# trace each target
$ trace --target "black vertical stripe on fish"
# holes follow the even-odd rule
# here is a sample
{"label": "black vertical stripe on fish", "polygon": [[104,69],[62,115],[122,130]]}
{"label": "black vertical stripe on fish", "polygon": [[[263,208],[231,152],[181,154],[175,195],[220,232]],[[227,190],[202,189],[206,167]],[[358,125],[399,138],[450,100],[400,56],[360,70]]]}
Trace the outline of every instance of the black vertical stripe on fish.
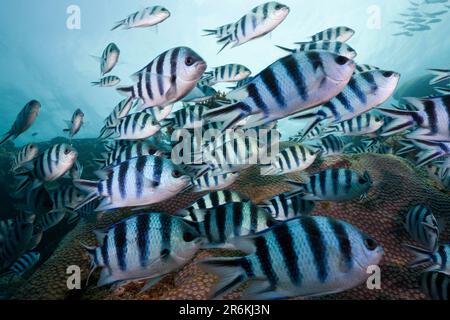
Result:
{"label": "black vertical stripe on fish", "polygon": [[112,272],[109,259],[108,245],[109,239],[108,235],[105,235],[105,237],[103,241],[103,246],[101,246],[100,251],[101,251],[102,259],[104,263],[104,264],[108,269],[110,275]]}
{"label": "black vertical stripe on fish", "polygon": [[161,254],[164,256],[160,257],[164,260],[166,260],[169,258],[169,254],[165,254],[166,252],[170,253],[171,252],[172,242],[171,244],[172,226],[173,218],[167,215],[159,215],[160,224],[161,228],[161,247],[162,245]]}
{"label": "black vertical stripe on fish", "polygon": [[271,68],[268,68],[259,74],[264,85],[271,95],[276,101],[278,103],[278,107],[282,108],[286,106],[286,103],[284,97],[277,79],[274,74]]}
{"label": "black vertical stripe on fish", "polygon": [[157,79],[158,88],[160,96],[162,96],[164,93],[164,86],[163,79],[162,75],[164,74],[163,66],[164,68],[165,55],[166,57],[167,52],[163,52],[158,59],[156,67],[156,72],[158,76]]}
{"label": "black vertical stripe on fish", "polygon": [[324,69],[323,62],[319,53],[318,52],[310,51],[306,53],[306,55],[308,58],[313,67],[314,71],[316,71],[319,69]]}
{"label": "black vertical stripe on fish", "polygon": [[137,159],[136,166],[135,176],[136,186],[136,198],[141,198],[143,192],[144,180],[144,170],[146,165],[147,159],[146,157],[140,157]]}
{"label": "black vertical stripe on fish", "polygon": [[[211,231],[211,223],[212,215],[211,213],[207,213],[204,217],[204,223],[203,221],[205,234],[206,235],[208,242],[212,243],[213,241],[213,239]],[[215,210],[214,208],[213,210]]]}
{"label": "black vertical stripe on fish", "polygon": [[279,197],[279,199],[283,209],[285,217],[289,216],[288,215],[289,208],[285,194],[281,194]]}
{"label": "black vertical stripe on fish", "polygon": [[247,88],[249,96],[251,97],[257,108],[264,112],[264,114],[267,114],[269,112],[269,108],[265,102],[264,102],[263,98],[260,94],[258,89],[255,84],[251,83]]}
{"label": "black vertical stripe on fish", "polygon": [[310,250],[313,254],[316,268],[317,268],[317,273],[319,280],[323,283],[325,282],[328,276],[327,259],[327,250],[323,236],[319,226],[316,221],[312,218],[306,218],[299,220],[299,221],[305,232],[306,236],[308,240]]}
{"label": "black vertical stripe on fish", "polygon": [[129,166],[129,162],[127,161],[122,163],[121,163],[119,167],[119,173],[118,178],[119,192],[121,196],[122,199],[126,199],[127,194],[126,193],[126,184],[127,174]]}
{"label": "black vertical stripe on fish", "polygon": [[294,84],[296,88],[297,92],[304,101],[308,99],[308,96],[305,79],[294,57],[291,55],[280,60],[281,63],[286,73],[289,78]]}
{"label": "black vertical stripe on fish", "polygon": [[328,170],[324,170],[326,171],[321,171],[319,174],[319,184],[322,195],[325,196],[327,195],[327,174]]}
{"label": "black vertical stripe on fish", "polygon": [[157,186],[160,184],[162,171],[163,169],[163,161],[161,157],[155,156],[154,158],[153,171],[153,175],[152,180],[153,178],[153,184],[154,182],[156,187]]}
{"label": "black vertical stripe on fish", "polygon": [[126,255],[127,249],[126,247],[127,243],[126,239],[127,235],[127,227],[126,222],[121,222],[116,225],[114,229],[114,242],[115,246],[118,265],[121,271],[125,271],[126,269]]}
{"label": "black vertical stripe on fish", "polygon": [[356,95],[358,99],[361,103],[366,104],[367,102],[367,98],[365,94],[359,86],[355,78],[351,78],[348,84],[348,88]]}
{"label": "black vertical stripe on fish", "polygon": [[430,129],[433,134],[436,134],[438,131],[438,121],[435,103],[431,100],[426,100],[423,102],[424,106],[424,111],[427,115],[428,120]]}
{"label": "black vertical stripe on fish", "polygon": [[[331,101],[329,101],[322,106],[326,108],[332,113],[332,114],[335,119],[339,119],[340,118],[340,114],[338,112],[335,104]],[[325,118],[327,117],[325,113],[323,116],[323,118]]]}
{"label": "black vertical stripe on fish", "polygon": [[316,175],[314,175],[310,177],[310,181],[309,184],[311,191],[312,194],[315,195],[317,194],[316,185],[316,179],[317,179]]}
{"label": "black vertical stripe on fish", "polygon": [[221,206],[216,209],[216,211],[215,220],[219,237],[220,244],[221,243],[225,243],[226,241],[225,228],[226,230],[226,206]]}
{"label": "black vertical stripe on fish", "polygon": [[234,203],[232,206],[233,212],[233,232],[235,236],[237,236],[241,235],[241,230],[243,218],[242,209],[242,204],[238,203]]}
{"label": "black vertical stripe on fish", "polygon": [[294,240],[290,232],[289,228],[287,224],[281,224],[273,230],[278,248],[282,251],[282,255],[285,267],[288,271],[291,282],[296,286],[300,286],[302,281],[302,275],[299,269],[298,258],[299,257],[295,250],[294,244]]}
{"label": "black vertical stripe on fish", "polygon": [[352,252],[352,248],[350,240],[346,230],[345,229],[344,225],[340,222],[333,219],[329,219],[329,222],[331,227],[334,232],[339,244],[339,252],[342,254],[344,262],[345,262],[347,267],[349,270],[353,267]]}
{"label": "black vertical stripe on fish", "polygon": [[339,170],[335,169],[332,169],[332,174],[331,181],[333,190],[333,194],[336,195],[338,194],[339,186]]}
{"label": "black vertical stripe on fish", "polygon": [[352,186],[352,172],[349,170],[344,170],[345,177],[344,190],[346,194],[348,194]]}
{"label": "black vertical stripe on fish", "polygon": [[145,79],[146,90],[148,95],[151,100],[153,99],[153,93],[151,77],[151,69],[153,65],[153,60],[148,67],[147,70],[146,74],[144,79]]}
{"label": "black vertical stripe on fish", "polygon": [[271,286],[271,287],[267,289],[275,289],[278,282],[278,277],[273,269],[272,260],[266,239],[263,237],[257,237],[255,240],[256,251],[256,255],[258,259],[261,269],[268,280]]}
{"label": "black vertical stripe on fish", "polygon": [[113,185],[114,175],[114,171],[113,171],[106,181],[107,187],[108,196],[111,197],[113,196]]}
{"label": "black vertical stripe on fish", "polygon": [[342,93],[337,96],[336,97],[337,100],[343,105],[346,110],[350,112],[354,112],[354,110],[349,99],[347,99],[346,95]]}
{"label": "black vertical stripe on fish", "polygon": [[138,247],[140,263],[141,267],[143,268],[147,266],[147,260],[150,255],[149,248],[150,250],[149,241],[149,236],[148,238],[149,233],[150,219],[148,214],[142,214],[137,217],[137,233]]}
{"label": "black vertical stripe on fish", "polygon": [[258,207],[253,205],[250,205],[250,221],[251,219],[250,227],[251,233],[255,233],[257,231],[258,223]]}

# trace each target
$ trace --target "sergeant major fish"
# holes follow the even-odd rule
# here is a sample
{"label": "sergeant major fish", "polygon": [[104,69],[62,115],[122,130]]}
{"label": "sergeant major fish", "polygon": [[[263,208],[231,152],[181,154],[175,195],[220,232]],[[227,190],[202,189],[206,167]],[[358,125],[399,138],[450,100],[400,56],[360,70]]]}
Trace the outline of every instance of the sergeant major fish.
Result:
{"label": "sergeant major fish", "polygon": [[112,31],[121,27],[125,29],[138,28],[142,28],[154,26],[164,21],[170,17],[170,11],[165,8],[161,6],[151,6],[153,7],[148,7],[142,10],[129,15],[128,17],[122,20],[117,22],[111,30]]}
{"label": "sergeant major fish", "polygon": [[24,166],[27,163],[31,161],[36,158],[39,154],[39,148],[34,144],[27,144],[19,150],[16,154],[13,159],[12,168],[11,170],[13,173]]}
{"label": "sergeant major fish", "polygon": [[80,109],[77,109],[74,113],[71,120],[66,122],[68,126],[68,128],[63,130],[65,132],[69,133],[69,136],[72,138],[78,133],[81,128],[83,124],[84,114]]}

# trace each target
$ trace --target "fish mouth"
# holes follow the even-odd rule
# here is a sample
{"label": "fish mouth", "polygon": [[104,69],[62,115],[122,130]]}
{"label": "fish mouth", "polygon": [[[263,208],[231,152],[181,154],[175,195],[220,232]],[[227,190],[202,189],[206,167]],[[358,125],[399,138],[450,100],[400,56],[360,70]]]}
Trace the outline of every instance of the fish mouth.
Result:
{"label": "fish mouth", "polygon": [[202,74],[206,71],[207,67],[207,66],[206,62],[202,61],[201,61],[197,63],[196,68],[198,72]]}

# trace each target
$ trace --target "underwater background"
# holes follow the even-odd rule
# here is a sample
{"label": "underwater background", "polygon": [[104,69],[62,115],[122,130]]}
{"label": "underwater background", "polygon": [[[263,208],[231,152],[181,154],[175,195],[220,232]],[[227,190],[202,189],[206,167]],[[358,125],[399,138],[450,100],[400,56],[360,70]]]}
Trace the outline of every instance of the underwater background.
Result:
{"label": "underwater background", "polygon": [[[228,48],[218,54],[219,47],[211,37],[205,37],[203,29],[214,28],[235,20],[263,2],[255,0],[189,0],[131,1],[105,0],[45,0],[37,2],[18,0],[3,2],[0,14],[0,115],[0,135],[8,131],[22,108],[29,101],[36,98],[42,105],[39,116],[31,128],[14,140],[0,146],[0,221],[15,217],[19,209],[13,196],[14,178],[10,171],[11,154],[27,143],[37,143],[41,151],[57,143],[67,142],[67,135],[63,132],[75,109],[80,108],[84,114],[84,125],[71,143],[79,153],[78,161],[84,165],[83,178],[92,180],[98,165],[92,161],[100,157],[104,147],[97,138],[106,118],[117,103],[124,98],[113,88],[99,88],[91,85],[99,76],[99,64],[95,57],[99,57],[109,43],[114,42],[122,52],[113,73],[122,79],[119,86],[133,84],[130,76],[164,51],[179,46],[189,46],[206,61],[209,68],[231,63],[239,63],[249,68],[254,76],[278,59],[287,55],[275,45],[291,48],[294,42],[307,41],[311,35],[331,27],[346,26],[356,31],[348,42],[359,54],[354,61],[401,73],[401,78],[396,90],[385,106],[396,104],[403,97],[423,97],[437,94],[429,84],[432,78],[429,69],[449,69],[450,43],[447,39],[450,28],[450,2],[426,0],[323,0],[309,1],[287,0],[281,1],[290,8],[290,15],[269,34],[232,49]],[[412,207],[422,204],[429,206],[437,217],[448,221],[450,204],[449,187],[414,165],[415,154],[404,159],[393,155],[369,153],[354,155],[340,155],[322,159],[308,169],[308,173],[334,168],[348,168],[363,174],[367,170],[375,183],[367,199],[361,201],[317,203],[314,212],[345,220],[377,239],[385,250],[383,265],[383,291],[355,289],[326,298],[335,299],[424,299],[428,298],[419,287],[420,271],[405,269],[412,258],[401,245],[409,240],[402,228],[401,219]],[[3,292],[0,280],[0,298],[33,299],[206,299],[216,279],[202,272],[195,263],[204,258],[219,256],[235,256],[235,252],[204,250],[190,263],[142,295],[143,282],[133,282],[123,287],[97,288],[93,279],[90,286],[81,290],[69,290],[66,285],[66,267],[74,264],[82,266],[83,286],[89,274],[89,258],[79,243],[94,244],[93,230],[107,227],[135,213],[124,209],[71,224],[65,222],[49,230],[35,249],[41,256],[32,273],[16,284],[13,291]],[[244,171],[231,189],[247,195],[255,203],[260,203],[290,189],[284,177],[260,177],[253,167]],[[172,14],[168,20],[149,28],[110,31],[112,25],[134,11],[158,4],[169,9]],[[393,22],[406,20],[405,14],[413,1],[424,12],[448,11],[428,30],[414,32],[409,36],[402,35],[401,25]],[[147,211],[175,213],[206,193],[194,194],[187,192],[167,201],[151,206]],[[306,122],[283,119],[277,123],[284,147],[292,146],[288,139],[301,130]],[[71,29],[67,25],[74,7],[80,10],[80,28]],[[448,244],[450,223],[444,223],[440,240]],[[240,290],[225,297],[237,300],[242,296]],[[290,174],[286,177],[293,180],[303,179],[297,174]],[[214,88],[225,91],[228,84],[219,84]],[[59,185],[50,183],[48,188],[55,191]],[[178,102],[175,111],[183,107]]]}

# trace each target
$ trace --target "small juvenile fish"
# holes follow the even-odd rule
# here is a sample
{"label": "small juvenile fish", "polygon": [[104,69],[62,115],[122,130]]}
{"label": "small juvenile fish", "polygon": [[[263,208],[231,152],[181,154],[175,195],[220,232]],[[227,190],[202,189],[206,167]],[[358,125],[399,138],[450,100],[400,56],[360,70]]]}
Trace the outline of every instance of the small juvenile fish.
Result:
{"label": "small juvenile fish", "polygon": [[15,218],[14,222],[9,229],[2,242],[0,242],[0,270],[2,270],[9,267],[27,251],[28,251],[30,242],[31,242],[33,235],[33,226],[35,215],[27,215],[23,214]]}
{"label": "small juvenile fish", "polygon": [[50,192],[50,197],[53,203],[53,211],[64,210],[64,209],[73,210],[86,198],[86,195],[77,188],[71,186],[67,186],[59,189],[51,193]]}
{"label": "small juvenile fish", "polygon": [[[239,46],[252,40],[263,36],[273,31],[276,27],[282,23],[291,10],[285,5],[275,2],[268,2],[254,8],[249,14],[244,16],[230,28],[230,32],[226,33],[223,37],[218,39],[217,43],[223,45],[219,53],[229,45],[232,44],[232,48]],[[211,30],[203,30],[208,32]]]}
{"label": "small juvenile fish", "polygon": [[68,128],[63,130],[65,132],[69,133],[70,138],[72,138],[78,133],[81,128],[83,124],[84,114],[80,109],[77,109],[74,113],[71,120],[66,122],[68,126]]}
{"label": "small juvenile fish", "polygon": [[315,142],[311,142],[310,145],[320,150],[320,154],[322,157],[326,157],[330,156],[339,155],[343,153],[345,147],[345,143],[342,137],[336,136],[332,134],[331,134]]}
{"label": "small juvenile fish", "polygon": [[194,192],[215,191],[225,189],[230,187],[239,177],[239,173],[227,173],[219,175],[215,175],[215,174],[211,172],[207,172],[200,177],[192,181],[194,186],[193,190]]}
{"label": "small juvenile fish", "polygon": [[66,215],[67,211],[63,210],[56,210],[54,211],[50,211],[47,213],[41,216],[36,223],[35,227],[36,229],[42,231],[40,232],[45,232],[58,224],[63,220]]}
{"label": "small juvenile fish", "polygon": [[[351,39],[354,35],[355,31],[350,28],[343,26],[339,26],[341,27],[336,27],[327,29],[316,34],[312,36],[311,37],[311,41],[314,42],[324,41],[339,42],[346,42]],[[300,44],[301,42],[297,43]]]}
{"label": "small juvenile fish", "polygon": [[428,249],[420,248],[415,246],[409,245],[405,245],[410,252],[415,255],[415,259],[413,261],[409,266],[413,268],[423,264],[432,263],[432,266],[426,269],[426,271],[438,271],[443,272],[450,275],[450,244],[437,245],[433,252]]}
{"label": "small juvenile fish", "polygon": [[422,290],[427,296],[433,300],[445,300],[445,301],[449,300],[450,294],[450,275],[442,272],[436,271],[429,271],[423,273],[421,279],[421,284]]}
{"label": "small juvenile fish", "polygon": [[125,145],[114,149],[110,152],[104,155],[104,159],[97,160],[95,161],[99,163],[104,167],[115,166],[119,164],[128,160],[142,156],[154,156],[152,155],[161,156],[162,152],[158,150],[156,146],[146,141],[141,141],[139,142],[135,142],[129,145]]}
{"label": "small juvenile fish", "polygon": [[305,216],[310,214],[315,207],[315,203],[312,201],[303,199],[304,195],[302,192],[297,193],[287,192],[276,196],[270,200],[265,202],[259,206],[263,208],[270,213],[273,217],[279,221],[288,220],[300,216]]}
{"label": "small juvenile fish", "polygon": [[404,225],[408,233],[414,241],[419,243],[433,252],[437,248],[439,239],[439,227],[437,221],[432,213],[431,209],[423,205],[419,205],[410,209],[404,220]]}
{"label": "small juvenile fish", "polygon": [[292,297],[303,297],[320,296],[340,292],[351,289],[366,282],[368,277],[367,268],[373,265],[378,265],[384,253],[378,243],[348,223],[330,218],[324,217],[300,217],[276,224],[271,228],[252,236],[235,238],[233,242],[236,248],[248,255],[242,257],[222,258],[211,258],[201,261],[200,265],[205,271],[219,276],[219,282],[212,294],[212,298],[218,298],[249,281],[249,287],[245,291],[243,299],[250,300],[265,300],[284,299]]}
{"label": "small juvenile fish", "polygon": [[99,181],[74,180],[74,185],[88,194],[88,198],[75,209],[76,210],[94,200],[101,198],[102,200],[96,211],[105,211],[120,208],[144,206],[151,204],[158,203],[171,198],[186,190],[190,186],[191,178],[183,173],[168,159],[155,156],[143,156],[128,160],[115,167],[111,167],[98,171]]}
{"label": "small juvenile fish", "polygon": [[115,86],[120,83],[121,79],[119,77],[110,75],[102,78],[98,81],[91,82],[91,83],[93,86],[106,87],[111,87]]}
{"label": "small juvenile fish", "polygon": [[210,109],[208,106],[202,105],[192,105],[183,108],[173,113],[167,118],[163,122],[163,124],[168,124],[178,129],[189,129],[201,127],[204,125],[203,119],[203,115]]}
{"label": "small juvenile fish", "polygon": [[36,119],[40,111],[41,105],[38,101],[33,100],[26,104],[17,116],[15,121],[11,128],[0,140],[0,145],[1,145],[11,138],[14,140],[20,135],[26,131],[32,126]]}
{"label": "small juvenile fish", "polygon": [[31,161],[36,158],[39,154],[39,148],[34,144],[27,144],[19,150],[15,156],[14,156],[12,165],[12,169],[11,169],[13,173],[24,166],[27,163]]}
{"label": "small juvenile fish", "polygon": [[297,43],[300,47],[296,49],[291,49],[280,46],[275,46],[285,51],[292,53],[306,51],[325,51],[334,53],[339,55],[344,56],[350,59],[355,59],[357,55],[356,51],[351,47],[347,43],[341,42],[319,41],[321,42],[311,42]]}
{"label": "small juvenile fish", "polygon": [[36,266],[39,261],[40,257],[40,253],[36,252],[31,252],[24,255],[16,262],[11,266],[10,271],[19,276],[23,276],[26,273],[31,270]]}
{"label": "small juvenile fish", "polygon": [[186,47],[176,47],[165,52],[158,56],[145,67],[132,76],[138,81],[132,86],[116,88],[121,93],[130,96],[134,99],[139,97],[142,101],[142,105],[137,108],[138,113],[139,112],[152,107],[165,107],[179,101],[191,92],[197,84],[207,67],[206,62],[195,52],[191,49]]}
{"label": "small juvenile fish", "polygon": [[156,122],[152,115],[145,112],[138,112],[140,113],[135,113],[122,118],[117,126],[108,130],[108,133],[105,134],[104,139],[127,140],[143,140],[148,138],[154,135],[161,130],[161,125]]}
{"label": "small juvenile fish", "polygon": [[213,85],[219,83],[236,82],[244,80],[251,75],[251,71],[246,67],[242,65],[238,64],[229,64],[218,67],[212,69],[214,70],[204,73],[204,77],[211,80],[210,85]]}
{"label": "small juvenile fish", "polygon": [[333,126],[327,128],[325,132],[334,133],[338,133],[343,134],[346,136],[361,136],[370,134],[374,133],[380,129],[384,125],[384,121],[380,118],[372,115],[369,113],[365,113],[349,120],[345,121]]}
{"label": "small juvenile fish", "polygon": [[30,163],[29,167],[29,171],[17,174],[19,181],[17,191],[19,191],[26,187],[31,183],[31,188],[36,189],[46,182],[54,181],[63,176],[71,169],[78,157],[78,153],[74,148],[67,144],[56,144],[45,151]]}
{"label": "small juvenile fish", "polygon": [[110,43],[104,50],[100,59],[100,67],[101,75],[103,76],[111,71],[116,65],[119,59],[120,54],[120,50],[116,44],[114,43]]}
{"label": "small juvenile fish", "polygon": [[164,21],[170,17],[170,12],[165,8],[161,6],[151,6],[153,7],[148,7],[142,10],[129,15],[128,17],[122,20],[117,22],[111,30],[112,31],[121,27],[124,29],[138,28],[142,28],[154,26]]}
{"label": "small juvenile fish", "polygon": [[250,201],[248,197],[240,193],[234,191],[226,190],[217,191],[211,192],[196,201],[190,206],[185,209],[179,211],[178,215],[186,217],[184,218],[189,220],[187,216],[195,210],[204,210],[211,209],[230,203],[237,203],[246,202]]}
{"label": "small juvenile fish", "polygon": [[198,224],[196,228],[207,240],[203,247],[212,248],[228,248],[233,246],[229,243],[232,238],[250,235],[265,230],[278,222],[265,210],[249,202],[242,202],[240,203],[230,203],[206,210],[194,210],[186,219],[192,221]]}
{"label": "small juvenile fish", "polygon": [[104,230],[95,231],[100,246],[96,247],[86,247],[92,262],[92,268],[90,275],[96,268],[101,268],[101,272],[98,286],[102,286],[120,282],[147,279],[154,279],[149,283],[153,283],[165,275],[178,269],[190,261],[199,249],[203,241],[198,232],[181,218],[159,213],[145,213],[125,219]]}
{"label": "small juvenile fish", "polygon": [[340,202],[345,201],[349,201],[360,198],[368,193],[373,183],[371,178],[367,170],[362,176],[354,171],[346,169],[333,169],[335,168],[321,171],[306,178],[306,183],[301,183],[293,181],[287,181],[291,184],[299,187],[301,191],[305,192],[304,199],[314,201],[336,201]]}
{"label": "small juvenile fish", "polygon": [[316,151],[306,145],[296,145],[285,149],[276,155],[271,165],[261,167],[261,175],[284,175],[290,173],[296,172],[303,171],[309,168],[315,161],[318,155],[317,149]]}

